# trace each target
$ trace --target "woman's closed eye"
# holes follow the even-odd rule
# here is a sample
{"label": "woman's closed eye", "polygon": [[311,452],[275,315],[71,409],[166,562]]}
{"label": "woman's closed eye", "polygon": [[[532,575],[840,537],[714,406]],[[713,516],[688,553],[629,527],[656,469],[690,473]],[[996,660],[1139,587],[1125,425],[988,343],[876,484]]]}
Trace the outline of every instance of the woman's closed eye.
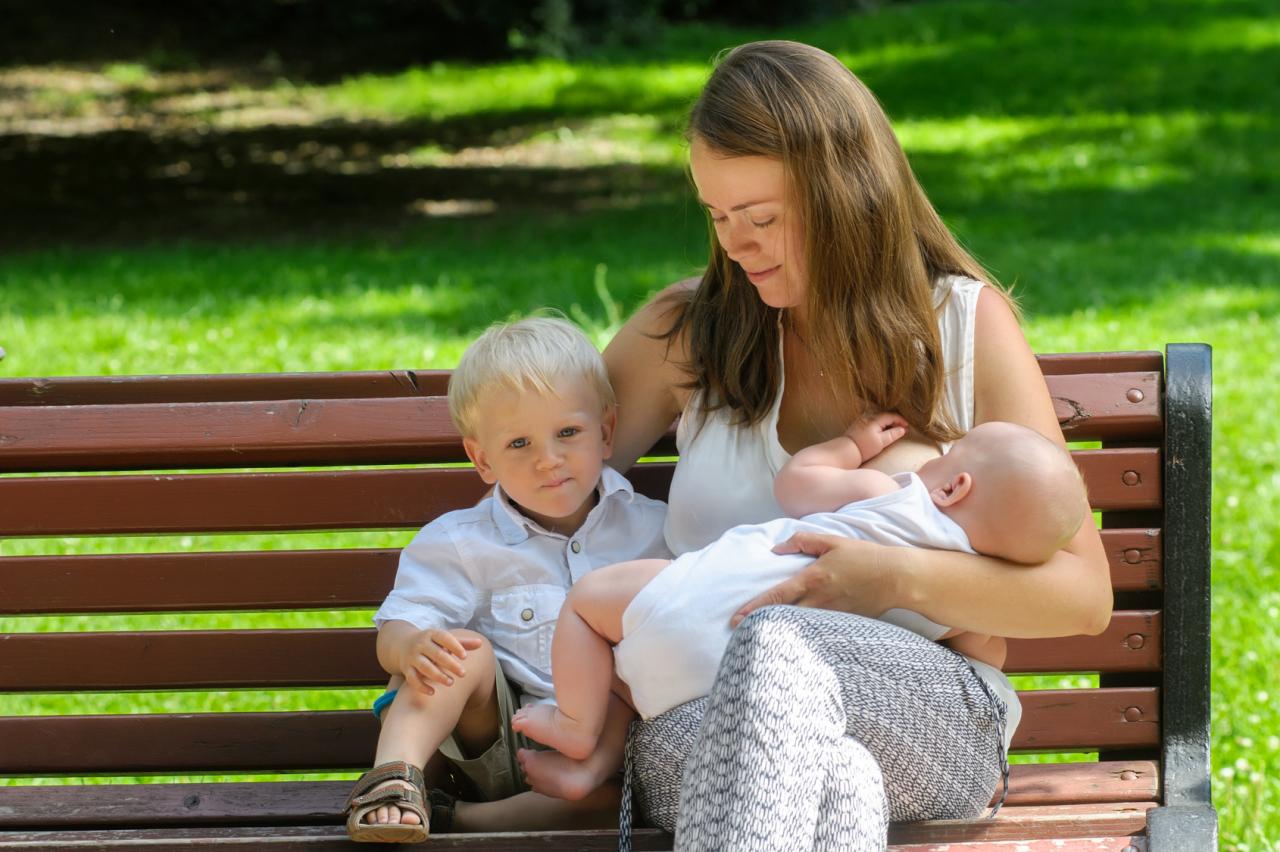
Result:
{"label": "woman's closed eye", "polygon": [[766,220],[757,222],[758,221],[751,220],[751,224],[758,229],[763,229],[768,227],[776,222],[776,217],[772,217]]}

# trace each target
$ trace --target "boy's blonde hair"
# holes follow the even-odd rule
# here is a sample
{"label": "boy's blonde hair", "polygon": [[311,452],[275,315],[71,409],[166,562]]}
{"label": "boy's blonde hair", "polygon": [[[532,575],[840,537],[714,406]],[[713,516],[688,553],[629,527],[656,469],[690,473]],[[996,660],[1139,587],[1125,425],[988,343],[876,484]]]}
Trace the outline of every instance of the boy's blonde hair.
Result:
{"label": "boy's blonde hair", "polygon": [[450,378],[448,386],[449,411],[454,424],[463,437],[474,437],[476,433],[475,415],[480,396],[497,386],[519,392],[531,390],[554,396],[554,381],[566,377],[578,378],[595,389],[603,410],[615,405],[615,398],[601,354],[583,332],[565,319],[549,316],[536,316],[514,322],[494,324],[468,347]]}

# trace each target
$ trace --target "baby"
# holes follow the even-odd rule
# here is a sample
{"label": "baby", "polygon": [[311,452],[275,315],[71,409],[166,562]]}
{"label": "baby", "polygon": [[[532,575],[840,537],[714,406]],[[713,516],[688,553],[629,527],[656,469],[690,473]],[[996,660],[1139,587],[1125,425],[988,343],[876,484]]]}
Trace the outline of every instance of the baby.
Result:
{"label": "baby", "polygon": [[[1027,565],[1043,563],[1075,534],[1082,520],[1085,497],[1082,480],[1067,451],[1032,430],[1003,421],[980,424],[956,442],[950,452],[924,464],[917,472],[892,476],[860,466],[906,433],[906,422],[895,414],[882,414],[853,425],[843,436],[799,451],[775,477],[775,497],[792,517],[733,528],[711,545],[672,560],[639,560],[603,568],[575,584],[562,608],[551,652],[557,708],[545,704],[521,709],[513,719],[512,728],[579,760],[592,752],[601,730],[613,682],[611,662],[630,693],[628,700],[645,719],[709,692],[730,636],[730,617],[748,600],[802,570],[813,558],[804,554],[774,554],[773,547],[802,531],[842,535],[886,544],[978,552]],[[950,639],[951,648],[998,668],[1003,662],[1005,640],[949,629],[907,610],[889,610],[879,617],[932,639]]]}

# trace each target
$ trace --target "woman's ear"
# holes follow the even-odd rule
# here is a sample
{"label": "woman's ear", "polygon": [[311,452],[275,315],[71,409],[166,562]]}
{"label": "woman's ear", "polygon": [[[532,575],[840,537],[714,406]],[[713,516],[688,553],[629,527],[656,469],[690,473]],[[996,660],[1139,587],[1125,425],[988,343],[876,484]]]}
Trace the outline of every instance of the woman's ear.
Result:
{"label": "woman's ear", "polygon": [[967,472],[962,471],[955,474],[942,484],[931,491],[930,495],[935,505],[941,508],[951,507],[957,504],[971,492],[972,478]]}
{"label": "woman's ear", "polygon": [[602,414],[601,423],[603,451],[602,454],[602,459],[607,459],[611,457],[613,452],[613,441],[616,428],[616,406],[612,405],[606,407]]}
{"label": "woman's ear", "polygon": [[463,437],[463,447],[468,457],[472,462],[483,481],[487,484],[492,485],[496,483],[497,479],[483,449],[475,439]]}

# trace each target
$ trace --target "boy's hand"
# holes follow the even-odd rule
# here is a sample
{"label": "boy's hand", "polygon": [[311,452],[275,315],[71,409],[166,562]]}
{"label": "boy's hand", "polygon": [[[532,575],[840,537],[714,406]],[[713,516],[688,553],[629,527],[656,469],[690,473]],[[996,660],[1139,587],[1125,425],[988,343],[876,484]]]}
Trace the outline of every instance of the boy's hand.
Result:
{"label": "boy's hand", "polygon": [[863,463],[873,458],[889,446],[904,436],[910,426],[905,419],[895,412],[883,412],[852,424],[845,434],[855,442],[862,456]]}
{"label": "boy's hand", "polygon": [[451,686],[455,677],[463,677],[467,672],[462,663],[469,650],[477,650],[481,645],[481,641],[473,637],[459,637],[448,631],[437,629],[427,629],[413,635],[402,653],[402,672],[408,684],[430,695],[435,693],[434,685]]}

